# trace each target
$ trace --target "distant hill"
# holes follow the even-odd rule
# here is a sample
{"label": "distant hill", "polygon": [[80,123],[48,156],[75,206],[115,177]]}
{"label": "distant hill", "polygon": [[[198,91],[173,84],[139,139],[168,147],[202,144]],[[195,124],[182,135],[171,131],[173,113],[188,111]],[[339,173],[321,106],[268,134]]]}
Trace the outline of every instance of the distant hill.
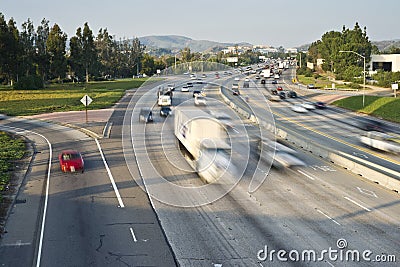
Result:
{"label": "distant hill", "polygon": [[396,47],[400,47],[400,39],[396,39],[394,40],[390,40],[376,41],[372,41],[372,44],[377,46],[379,50],[381,52],[389,50],[390,47],[392,46]]}
{"label": "distant hill", "polygon": [[204,52],[212,50],[218,47],[222,48],[227,46],[240,45],[247,45],[252,46],[252,44],[247,43],[243,42],[239,43],[222,43],[213,41],[203,40],[194,40],[188,37],[181,36],[175,35],[167,35],[163,36],[149,36],[139,37],[140,42],[148,48],[159,49],[165,49],[173,51],[178,51],[188,46],[192,52]]}

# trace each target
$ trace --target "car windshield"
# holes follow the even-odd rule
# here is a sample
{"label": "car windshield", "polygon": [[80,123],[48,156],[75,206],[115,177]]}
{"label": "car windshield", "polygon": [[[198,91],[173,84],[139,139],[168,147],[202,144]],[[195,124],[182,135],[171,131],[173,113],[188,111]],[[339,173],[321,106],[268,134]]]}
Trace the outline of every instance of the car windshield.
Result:
{"label": "car windshield", "polygon": [[63,154],[62,156],[63,160],[67,161],[68,160],[72,160],[81,158],[79,157],[81,156],[77,153],[69,153],[67,154]]}

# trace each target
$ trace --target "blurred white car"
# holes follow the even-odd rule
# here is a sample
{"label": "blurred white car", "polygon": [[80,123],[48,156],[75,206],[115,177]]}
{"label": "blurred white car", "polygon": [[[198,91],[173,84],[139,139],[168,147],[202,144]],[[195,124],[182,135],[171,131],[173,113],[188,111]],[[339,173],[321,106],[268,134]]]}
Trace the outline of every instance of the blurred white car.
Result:
{"label": "blurred white car", "polygon": [[299,113],[306,113],[309,111],[301,105],[296,104],[296,105],[291,106],[291,110],[292,110]]}
{"label": "blurred white car", "polygon": [[235,77],[234,79],[235,81],[239,81],[241,79],[239,77]]}
{"label": "blurred white car", "polygon": [[187,85],[183,85],[185,86],[182,86],[181,91],[182,92],[189,92],[189,89]]}
{"label": "blurred white car", "polygon": [[203,105],[207,105],[206,98],[204,96],[198,95],[195,98],[194,103],[196,106]]}
{"label": "blurred white car", "polygon": [[309,110],[313,110],[315,109],[315,105],[313,103],[309,102],[304,102],[301,104],[305,109]]}
{"label": "blurred white car", "polygon": [[244,78],[246,79],[243,81],[248,82],[251,80],[249,78]]}

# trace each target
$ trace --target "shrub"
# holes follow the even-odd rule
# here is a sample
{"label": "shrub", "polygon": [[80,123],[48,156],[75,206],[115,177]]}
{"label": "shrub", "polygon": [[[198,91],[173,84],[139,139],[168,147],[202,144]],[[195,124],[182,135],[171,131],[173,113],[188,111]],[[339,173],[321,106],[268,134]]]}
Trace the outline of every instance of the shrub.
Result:
{"label": "shrub", "polygon": [[44,84],[42,78],[36,75],[28,75],[30,76],[25,76],[20,78],[18,82],[14,84],[14,89],[22,90],[31,89],[42,89],[44,88]]}

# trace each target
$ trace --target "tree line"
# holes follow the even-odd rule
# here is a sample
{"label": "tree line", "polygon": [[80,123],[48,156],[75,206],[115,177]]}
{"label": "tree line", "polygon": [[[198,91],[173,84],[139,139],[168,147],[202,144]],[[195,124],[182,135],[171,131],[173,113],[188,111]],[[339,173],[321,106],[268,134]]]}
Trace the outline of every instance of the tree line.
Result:
{"label": "tree line", "polygon": [[106,29],[100,29],[96,37],[94,35],[87,22],[76,30],[76,34],[70,38],[66,34],[56,22],[51,28],[48,20],[43,19],[38,27],[34,27],[33,22],[29,19],[23,23],[20,31],[16,25],[16,21],[12,18],[7,21],[2,13],[0,13],[0,82],[4,84],[26,86],[33,88],[42,87],[44,82],[53,81],[57,82],[68,81],[75,81],[79,82],[99,79],[131,77],[140,73],[145,47],[140,43],[139,38],[115,40]]}

